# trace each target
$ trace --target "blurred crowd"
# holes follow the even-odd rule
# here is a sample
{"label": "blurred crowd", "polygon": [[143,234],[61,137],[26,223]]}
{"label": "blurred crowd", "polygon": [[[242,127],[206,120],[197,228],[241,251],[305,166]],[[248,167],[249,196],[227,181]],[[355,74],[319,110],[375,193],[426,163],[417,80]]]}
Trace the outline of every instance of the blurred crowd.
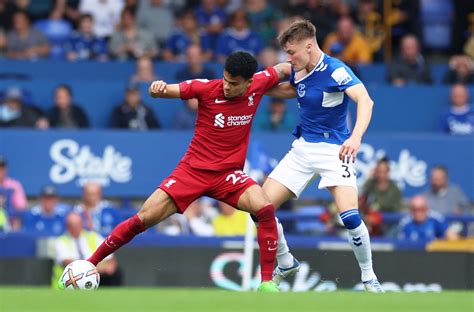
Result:
{"label": "blurred crowd", "polygon": [[[138,87],[161,77],[154,70],[154,63],[158,61],[174,62],[187,65],[175,75],[174,82],[197,78],[216,79],[220,75],[207,66],[208,62],[222,62],[226,56],[237,50],[249,51],[258,57],[260,65],[264,68],[286,60],[285,55],[276,42],[277,33],[296,19],[307,18],[317,26],[317,36],[324,52],[345,61],[357,74],[360,67],[375,62],[386,63],[386,81],[395,86],[416,84],[429,85],[435,82],[430,64],[434,61],[448,64],[441,83],[452,85],[450,106],[440,118],[440,131],[453,134],[474,134],[474,111],[470,106],[469,90],[463,86],[474,85],[474,2],[465,0],[414,1],[350,0],[306,0],[278,1],[256,0],[197,0],[193,1],[147,0],[0,0],[0,59],[31,60],[46,59],[76,62],[91,60],[102,62],[113,60],[127,60],[136,62],[136,72],[128,79],[128,87],[123,91],[123,100],[110,113],[108,124],[110,128],[142,130],[162,128],[159,117],[151,107],[146,106]],[[49,109],[40,109],[35,103],[30,90],[12,87],[0,91],[0,127],[73,128],[87,128],[91,126],[87,114],[74,99],[74,90],[65,83],[58,83]],[[256,130],[287,130],[297,117],[287,111],[285,101],[274,100],[267,114],[255,123]],[[197,108],[195,100],[184,102],[173,123],[173,129],[193,129]],[[387,9],[386,2],[391,4]]]}
{"label": "blurred crowd", "polygon": [[[136,59],[144,56],[169,61],[184,60],[187,46],[197,44],[202,48],[204,60],[223,60],[225,56],[238,49],[260,55],[264,48],[277,46],[276,37],[279,31],[296,18],[307,18],[316,25],[318,39],[326,53],[336,56],[353,65],[385,60],[384,53],[392,52],[405,45],[413,47],[415,43],[426,52],[450,55],[465,53],[472,57],[474,52],[469,30],[469,14],[473,12],[473,4],[468,0],[440,0],[436,1],[400,0],[394,1],[372,0],[299,0],[281,1],[253,0],[45,0],[39,1],[23,0],[0,0],[0,50],[5,57],[15,59],[49,58],[76,61],[91,59],[106,61],[112,59]],[[411,35],[411,42],[403,43],[407,35]]]}

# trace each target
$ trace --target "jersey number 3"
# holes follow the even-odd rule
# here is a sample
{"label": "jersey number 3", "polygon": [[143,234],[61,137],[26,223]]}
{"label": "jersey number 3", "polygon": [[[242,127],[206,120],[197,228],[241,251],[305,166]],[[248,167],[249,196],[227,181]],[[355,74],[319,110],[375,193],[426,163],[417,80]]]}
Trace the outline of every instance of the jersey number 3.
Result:
{"label": "jersey number 3", "polygon": [[349,166],[347,165],[340,165],[344,168],[345,172],[342,175],[343,178],[348,178],[352,175],[351,174],[349,170]]}
{"label": "jersey number 3", "polygon": [[231,180],[234,185],[238,182],[243,183],[249,179],[250,177],[242,171],[234,171],[234,173],[230,174],[226,177],[226,181],[230,181]]}

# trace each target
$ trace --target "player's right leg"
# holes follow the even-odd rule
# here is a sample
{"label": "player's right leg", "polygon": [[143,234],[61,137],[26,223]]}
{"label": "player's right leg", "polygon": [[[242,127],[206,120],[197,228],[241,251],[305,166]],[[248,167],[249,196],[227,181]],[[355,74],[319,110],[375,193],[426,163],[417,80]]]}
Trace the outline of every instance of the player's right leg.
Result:
{"label": "player's right leg", "polygon": [[154,193],[150,195],[138,213],[132,217],[124,221],[117,226],[97,249],[91,257],[87,260],[93,264],[96,265],[106,257],[115,251],[148,228],[164,220],[172,214],[177,212],[177,208],[174,202],[169,195],[159,188]]}

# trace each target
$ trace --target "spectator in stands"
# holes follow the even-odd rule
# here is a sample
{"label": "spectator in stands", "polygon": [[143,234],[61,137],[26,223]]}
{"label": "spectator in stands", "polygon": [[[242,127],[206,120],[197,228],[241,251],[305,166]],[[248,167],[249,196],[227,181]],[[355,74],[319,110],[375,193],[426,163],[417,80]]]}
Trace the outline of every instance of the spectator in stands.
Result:
{"label": "spectator in stands", "polygon": [[2,29],[6,31],[10,30],[11,25],[11,21],[13,14],[17,9],[13,3],[7,0],[0,0],[0,29]]}
{"label": "spectator in stands", "polygon": [[96,36],[93,32],[94,22],[92,15],[87,13],[81,15],[79,18],[79,24],[78,29],[71,34],[64,47],[67,59],[70,61],[91,60],[106,61],[108,60],[107,45],[104,39]]}
{"label": "spectator in stands", "polygon": [[116,31],[116,27],[118,24],[120,19],[120,15],[124,6],[124,0],[80,0],[79,7],[79,12],[83,14],[86,13],[92,15],[94,22],[93,32],[97,37],[102,38],[108,38],[112,36]]}
{"label": "spectator in stands", "polygon": [[154,39],[159,45],[160,47],[163,46],[167,39],[170,35],[171,31],[174,27],[174,16],[172,10],[168,6],[164,4],[162,0],[141,0],[138,7],[137,14],[137,20],[138,26],[151,32]]}
{"label": "spectator in stands", "polygon": [[47,18],[51,11],[53,11],[56,6],[56,2],[61,2],[59,1],[45,1],[23,0],[14,0],[12,1],[17,11],[18,10],[25,11],[31,18],[34,21],[41,19]]}
{"label": "spectator in stands", "polygon": [[6,35],[4,29],[0,27],[0,59],[4,57],[5,55],[7,43],[7,40]]}
{"label": "spectator in stands", "polygon": [[4,95],[4,103],[0,104],[0,127],[33,127],[38,126],[38,122],[42,114],[41,110],[33,106],[23,104],[23,92],[19,88],[15,87],[11,87],[7,89]]}
{"label": "spectator in stands", "polygon": [[170,217],[156,225],[155,230],[159,233],[164,234],[169,236],[188,235],[190,234],[190,228],[187,217],[182,214],[174,214],[170,216]]}
{"label": "spectator in stands", "polygon": [[25,210],[27,207],[27,200],[22,184],[18,181],[8,176],[8,170],[6,158],[0,154],[0,192],[8,196],[8,202],[12,209],[19,211]]}
{"label": "spectator in stands", "polygon": [[214,229],[212,223],[212,217],[207,213],[207,209],[212,209],[211,206],[206,206],[202,199],[198,199],[189,205],[187,209],[184,214],[187,217],[189,226],[190,234],[197,236],[214,236]]}
{"label": "spectator in stands", "polygon": [[54,8],[50,13],[48,18],[39,20],[34,24],[34,27],[43,33],[48,39],[50,44],[50,48],[49,57],[56,59],[64,59],[65,55],[64,46],[68,39],[72,31],[73,25],[68,21],[64,19],[65,7],[66,4],[64,0],[62,1],[56,1],[56,4]]}
{"label": "spectator in stands", "polygon": [[7,167],[7,162],[4,156],[0,155],[0,200],[3,204],[1,205],[9,218],[10,224],[6,224],[11,230],[16,231],[20,229],[21,225],[21,220],[18,215],[18,213],[24,211],[27,207],[28,203],[22,184],[18,181],[8,176]]}
{"label": "spectator in stands", "polygon": [[161,126],[158,119],[155,116],[154,112],[151,108],[144,104],[141,98],[140,90],[134,86],[129,86],[125,92],[125,100],[123,104],[119,105],[113,110],[109,124],[111,128],[117,128],[135,130],[159,129]]}
{"label": "spectator in stands", "polygon": [[284,99],[272,98],[270,103],[269,108],[267,113],[257,114],[256,119],[253,124],[254,129],[268,131],[288,131],[294,129],[296,125],[296,119],[294,115],[287,111],[287,105]]}
{"label": "spectator in stands", "polygon": [[[316,26],[317,32],[317,38],[318,42],[324,42],[327,35],[335,29],[337,22],[341,16],[341,14],[345,9],[339,6],[332,5],[328,2],[324,1],[314,0],[312,1],[289,1],[285,10],[285,12],[289,12],[289,16],[297,16],[308,19]],[[280,28],[280,31],[286,27]],[[334,2],[341,2],[337,1],[331,1]]]}
{"label": "spectator in stands", "polygon": [[129,83],[132,84],[150,83],[158,79],[157,75],[154,73],[154,69],[152,60],[148,57],[140,57],[136,62],[136,70],[134,74],[130,77],[130,79]]}
{"label": "spectator in stands", "polygon": [[183,81],[193,79],[213,79],[216,77],[213,71],[203,64],[203,58],[202,51],[200,46],[196,44],[192,44],[187,47],[186,53],[186,63],[185,67],[177,72],[176,77],[177,81]]}
{"label": "spectator in stands", "polygon": [[448,170],[444,166],[438,165],[431,170],[431,187],[424,194],[428,202],[428,206],[434,211],[443,215],[462,214],[466,214],[470,213],[470,207],[468,199],[462,190],[458,186],[449,184]]}
{"label": "spectator in stands", "polygon": [[390,163],[388,158],[384,157],[378,161],[373,171],[373,175],[364,184],[360,200],[362,201],[361,207],[366,207],[367,211],[374,212],[400,212],[402,209],[402,195],[400,190],[394,181],[390,179]]}
{"label": "spectator in stands", "polygon": [[451,89],[451,106],[448,112],[443,115],[441,121],[441,127],[443,132],[455,135],[470,135],[474,134],[474,109],[469,106],[469,95],[468,90],[463,84],[455,84]]}
{"label": "spectator in stands", "polygon": [[229,205],[223,202],[218,203],[220,214],[215,217],[212,222],[214,228],[214,232],[216,236],[241,236],[245,235],[249,216],[245,213],[241,211],[236,209]]}
{"label": "spectator in stands", "polygon": [[219,34],[221,33],[225,26],[227,21],[227,16],[224,10],[217,4],[216,0],[201,0],[200,5],[196,7],[195,11],[199,26],[205,30],[211,37],[211,44],[213,51],[215,51]]}
{"label": "spectator in stands", "polygon": [[239,50],[246,51],[256,56],[263,50],[263,42],[259,35],[249,27],[249,20],[244,10],[237,10],[230,16],[229,23],[229,27],[224,30],[219,36],[216,51],[218,61],[223,62],[228,55]]}
{"label": "spectator in stands", "polygon": [[176,112],[174,123],[174,128],[181,130],[190,130],[194,129],[197,115],[198,105],[198,100],[194,98],[185,100],[183,100],[184,106]]}
{"label": "spectator in stands", "polygon": [[447,84],[474,84],[474,65],[473,61],[469,56],[465,55],[455,55],[450,58],[449,63],[449,68],[444,77],[443,82]]}
{"label": "spectator in stands", "polygon": [[50,127],[55,128],[88,128],[90,125],[87,115],[81,107],[77,105],[73,104],[72,99],[73,94],[71,88],[67,85],[60,85],[56,87],[54,94],[54,106],[46,112],[46,116],[48,120]]}
{"label": "spectator in stands", "polygon": [[379,61],[383,61],[383,46],[385,38],[385,22],[383,16],[378,8],[379,2],[372,0],[361,0],[357,2],[357,7],[354,13],[354,22],[358,27],[360,32],[363,33],[369,48],[373,56],[373,60]]}
{"label": "spectator in stands", "polygon": [[398,238],[403,240],[414,241],[428,241],[445,238],[449,240],[454,240],[459,237],[458,233],[453,230],[449,229],[447,223],[442,215],[436,212],[430,210],[428,203],[425,197],[420,195],[417,195],[410,200],[410,214],[402,219],[399,224]]}
{"label": "spectator in stands", "polygon": [[132,59],[137,59],[141,57],[148,57],[153,58],[158,55],[158,47],[152,34],[147,30],[138,28],[135,22],[135,18],[132,11],[129,9],[125,8],[121,15],[121,20],[119,30],[112,35],[109,45],[110,53],[116,58],[121,60]]}
{"label": "spectator in stands", "polygon": [[39,203],[31,208],[23,217],[22,228],[26,232],[44,236],[57,236],[62,235],[65,229],[65,218],[71,207],[63,203],[60,203],[57,192],[55,187],[51,185],[47,185],[42,188],[39,197]]}
{"label": "spectator in stands", "polygon": [[[57,288],[57,283],[65,267],[73,261],[86,259],[91,256],[93,252],[105,239],[97,232],[84,229],[79,215],[75,213],[71,213],[67,215],[66,221],[67,233],[57,238],[54,245],[55,253],[55,266],[53,267],[52,286]],[[116,259],[113,254],[107,257],[101,263],[97,265],[97,269],[100,275],[100,286],[117,286],[122,284],[122,276]]]}
{"label": "spectator in stands", "polygon": [[10,232],[10,227],[7,212],[5,206],[5,201],[2,195],[0,193],[0,233]]}
{"label": "spectator in stands", "polygon": [[402,211],[402,194],[395,182],[390,179],[390,164],[388,158],[384,157],[378,161],[374,169],[371,177],[364,183],[361,194],[359,197],[359,207],[364,213],[364,220],[368,228],[371,235],[378,236],[382,235],[385,229],[383,227],[383,217],[382,213],[397,213]]}
{"label": "spectator in stands", "polygon": [[262,40],[264,45],[269,45],[277,36],[275,24],[276,20],[280,19],[282,14],[277,10],[274,4],[267,0],[245,0],[244,3],[244,9],[248,16],[250,23],[251,28],[257,32]]}
{"label": "spectator in stands", "polygon": [[31,27],[30,20],[27,14],[22,11],[16,11],[13,16],[13,29],[8,33],[7,42],[7,57],[14,59],[35,59],[48,56],[50,48],[47,38],[39,31]]}
{"label": "spectator in stands", "polygon": [[425,84],[431,84],[433,81],[431,74],[431,69],[420,52],[420,47],[418,39],[412,35],[407,35],[402,38],[400,55],[397,59],[393,61],[389,68],[388,77],[389,82],[396,86],[402,86],[410,83]]}
{"label": "spectator in stands", "polygon": [[[260,70],[263,70],[267,68],[275,65],[279,63],[280,62],[279,57],[279,53],[277,49],[271,46],[266,46],[262,51],[259,56],[259,60]],[[283,60],[281,61],[287,61],[285,60],[287,59]]]}
{"label": "spectator in stands", "polygon": [[339,58],[347,64],[351,66],[370,63],[372,62],[372,52],[363,34],[356,30],[352,20],[350,17],[341,17],[338,22],[336,31],[329,34],[326,38],[323,45],[323,51],[332,56]]}
{"label": "spectator in stands", "polygon": [[102,186],[95,182],[87,182],[83,187],[83,192],[82,201],[74,207],[74,212],[78,213],[81,217],[83,222],[84,228],[91,231],[95,231],[104,235],[108,235],[113,228],[121,221],[117,209],[108,201],[103,199]]}
{"label": "spectator in stands", "polygon": [[197,45],[201,47],[202,54],[201,56],[204,61],[210,61],[212,58],[211,40],[208,34],[198,28],[197,21],[193,11],[185,11],[181,16],[179,20],[180,22],[180,28],[171,35],[166,42],[166,45],[163,54],[163,58],[167,61],[184,61],[186,56],[188,47],[193,44]]}

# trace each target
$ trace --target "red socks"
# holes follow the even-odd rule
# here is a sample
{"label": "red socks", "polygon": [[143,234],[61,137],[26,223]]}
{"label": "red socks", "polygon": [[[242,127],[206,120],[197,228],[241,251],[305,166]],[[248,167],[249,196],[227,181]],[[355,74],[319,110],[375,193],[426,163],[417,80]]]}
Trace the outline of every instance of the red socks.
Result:
{"label": "red socks", "polygon": [[134,237],[142,232],[146,229],[143,223],[139,218],[138,215],[134,215],[134,216],[124,221],[117,226],[105,240],[97,249],[94,253],[87,261],[91,262],[92,264],[96,265],[100,262],[106,257],[114,252],[118,249],[123,245],[127,243]]}
{"label": "red socks", "polygon": [[278,235],[274,208],[272,204],[268,204],[256,213],[258,221],[257,232],[257,239],[259,244],[260,252],[261,278],[262,282],[272,280],[272,273],[275,265],[278,243]]}

